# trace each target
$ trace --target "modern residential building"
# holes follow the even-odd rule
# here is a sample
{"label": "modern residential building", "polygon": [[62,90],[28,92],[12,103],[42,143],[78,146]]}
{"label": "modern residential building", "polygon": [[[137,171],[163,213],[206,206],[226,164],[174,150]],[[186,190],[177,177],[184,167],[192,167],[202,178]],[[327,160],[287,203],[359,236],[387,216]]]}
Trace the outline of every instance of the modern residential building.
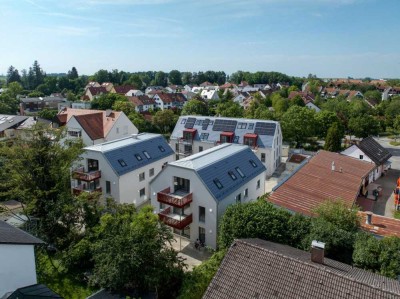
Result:
{"label": "modern residential building", "polygon": [[78,194],[82,192],[101,192],[103,197],[112,197],[116,202],[133,204],[139,206],[147,202],[150,197],[149,182],[153,177],[159,173],[167,162],[171,162],[174,158],[174,154],[167,142],[161,135],[148,133],[144,133],[132,135],[128,137],[84,148],[84,152],[81,156],[80,165],[76,165],[72,172],[72,190],[74,194]]}
{"label": "modern residential building", "polygon": [[34,246],[44,244],[44,242],[37,238],[3,221],[0,221],[0,299],[7,293],[10,293],[19,288],[38,283],[37,282]]}
{"label": "modern residential building", "polygon": [[216,249],[217,243],[217,230],[219,222],[227,207],[233,203],[246,202],[256,199],[265,193],[265,167],[248,146],[226,143],[177,161],[169,163],[150,183],[151,202],[162,221],[172,228],[174,232],[180,234],[194,242],[198,239],[206,245]]}
{"label": "modern residential building", "polygon": [[154,95],[153,99],[154,99],[156,103],[156,107],[162,110],[175,108],[182,109],[186,101],[186,97],[181,93],[158,93]]}
{"label": "modern residential building", "polygon": [[242,240],[235,240],[225,256],[216,274],[204,294],[203,299],[279,298],[347,299],[370,298],[393,299],[400,298],[400,285],[398,281],[324,257],[324,243],[313,241],[311,253],[285,245],[275,243],[258,239],[244,239]]}
{"label": "modern residential building", "polygon": [[154,99],[149,97],[146,95],[140,95],[138,96],[129,96],[127,97],[128,101],[134,105],[136,113],[137,112],[143,112],[151,110],[154,110],[156,107],[156,103]]}
{"label": "modern residential building", "polygon": [[176,125],[171,135],[170,143],[172,148],[176,151],[176,159],[182,158],[202,151],[223,143],[247,144],[266,168],[266,175],[269,176],[273,174],[276,169],[280,164],[282,147],[282,134],[279,122],[267,120],[245,119],[217,117],[199,116],[181,116],[178,120]]}
{"label": "modern residential building", "polygon": [[108,110],[95,110],[79,109],[65,108],[59,112],[57,116],[56,126],[67,126],[66,139],[71,139],[82,138],[83,142],[86,146],[97,144],[129,136],[138,133],[138,129],[134,125],[123,112]]}

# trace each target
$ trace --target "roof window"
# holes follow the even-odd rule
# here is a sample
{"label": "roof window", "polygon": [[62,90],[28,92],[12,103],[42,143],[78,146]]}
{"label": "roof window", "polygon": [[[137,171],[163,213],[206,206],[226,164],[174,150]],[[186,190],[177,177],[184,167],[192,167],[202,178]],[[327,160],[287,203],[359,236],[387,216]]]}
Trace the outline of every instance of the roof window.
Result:
{"label": "roof window", "polygon": [[118,159],[119,164],[123,167],[126,167],[127,166],[126,162],[122,159]]}
{"label": "roof window", "polygon": [[244,174],[239,167],[234,168],[236,169],[236,170],[243,179],[245,176]]}
{"label": "roof window", "polygon": [[216,178],[216,179],[213,180],[214,184],[216,185],[218,189],[222,189],[223,187],[223,186],[220,181],[220,180]]}
{"label": "roof window", "polygon": [[235,174],[234,175],[233,171],[230,171],[228,172],[229,176],[233,179],[231,180],[236,180],[237,178]]}
{"label": "roof window", "polygon": [[151,157],[147,151],[143,151],[144,156],[148,159],[152,158]]}
{"label": "roof window", "polygon": [[139,161],[143,160],[142,159],[142,158],[139,154],[135,154],[136,159]]}
{"label": "roof window", "polygon": [[249,160],[250,164],[255,168],[257,167],[257,164],[253,161],[255,160]]}
{"label": "roof window", "polygon": [[158,147],[161,152],[165,152],[165,150],[163,146],[159,145]]}

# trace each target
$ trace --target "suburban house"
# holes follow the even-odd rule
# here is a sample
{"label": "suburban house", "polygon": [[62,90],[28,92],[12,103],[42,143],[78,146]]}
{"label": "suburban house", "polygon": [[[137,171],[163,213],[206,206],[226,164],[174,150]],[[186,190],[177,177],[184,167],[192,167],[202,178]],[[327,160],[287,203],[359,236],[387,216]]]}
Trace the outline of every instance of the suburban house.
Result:
{"label": "suburban house", "polygon": [[137,134],[138,130],[123,112],[119,112],[110,110],[102,111],[104,110],[96,110],[76,109],[66,108],[60,111],[56,117],[56,124],[52,124],[55,126],[66,126],[66,139],[71,139],[82,138],[84,144],[88,146],[113,140],[128,136],[132,134]]}
{"label": "suburban house", "polygon": [[107,92],[111,92],[112,91],[114,87],[113,83],[109,82],[103,82],[101,85],[101,87],[105,87],[107,91]]}
{"label": "suburban house", "polygon": [[372,137],[367,137],[353,145],[340,153],[347,156],[348,156],[365,161],[375,163],[376,167],[375,171],[369,176],[369,181],[372,182],[379,178],[383,174],[390,168],[390,164],[389,160],[392,156],[390,152],[381,145]]}
{"label": "suburban house", "polygon": [[327,299],[345,299],[372,298],[391,299],[400,298],[400,285],[398,281],[324,257],[324,243],[313,241],[310,253],[290,246],[257,239],[235,240],[223,259],[217,272],[204,294],[203,299],[276,298],[304,298]]}
{"label": "suburban house", "polygon": [[182,109],[184,104],[185,104],[186,100],[185,96],[181,93],[159,93],[154,95],[153,99],[155,102],[158,108],[162,110],[176,108]]}
{"label": "suburban house", "polygon": [[37,238],[3,221],[0,221],[0,295],[1,299],[6,293],[11,293],[19,288],[35,284],[37,283],[35,257],[34,246],[44,244],[44,242]]}
{"label": "suburban house", "polygon": [[27,112],[31,114],[36,113],[44,109],[57,109],[59,104],[67,102],[67,98],[60,96],[49,96],[45,97],[30,97],[20,98],[20,114],[25,116],[26,112]]}
{"label": "suburban house", "polygon": [[166,90],[166,91],[170,93],[175,93],[180,92],[184,89],[183,86],[179,85],[170,85],[164,89]]}
{"label": "suburban house", "polygon": [[99,83],[94,81],[90,81],[85,87],[85,89],[86,89],[90,87],[100,87],[101,85]]}
{"label": "suburban house", "polygon": [[248,145],[266,168],[266,172],[267,176],[272,175],[281,162],[282,140],[282,134],[279,122],[267,120],[243,119],[218,117],[196,116],[181,116],[178,120],[170,138],[171,147],[175,150],[177,159],[193,154],[197,153],[223,143],[231,143]]}
{"label": "suburban house", "polygon": [[181,92],[185,97],[187,101],[188,101],[194,98],[197,94],[190,91],[184,90]]}
{"label": "suburban house", "polygon": [[233,203],[248,202],[255,199],[264,194],[265,186],[265,167],[248,146],[229,144],[223,144],[174,162],[170,162],[150,183],[150,190],[151,202],[162,221],[172,228],[174,232],[189,239],[192,243],[198,239],[207,246],[215,249],[217,245],[217,231],[219,222],[227,207]]}
{"label": "suburban house", "polygon": [[206,90],[202,90],[200,95],[203,99],[207,101],[210,100],[218,100],[219,98],[217,90],[208,90],[204,89]]}
{"label": "suburban house", "polygon": [[136,90],[138,89],[131,85],[122,85],[120,86],[114,86],[112,90],[111,89],[111,93],[116,93],[121,95],[125,95],[127,96],[131,94]]}
{"label": "suburban house", "polygon": [[151,98],[146,95],[141,95],[137,96],[128,96],[128,101],[134,105],[136,113],[137,112],[142,112],[146,111],[153,110],[156,108],[156,104],[155,100]]}
{"label": "suburban house", "polygon": [[101,87],[89,87],[86,89],[84,94],[82,98],[83,100],[87,100],[91,101],[96,98],[104,94],[105,94],[109,93],[105,87],[99,86]]}
{"label": "suburban house", "polygon": [[165,88],[162,86],[148,86],[145,90],[145,94],[147,94],[151,92],[157,91],[161,91]]}
{"label": "suburban house", "polygon": [[135,90],[131,90],[129,91],[124,95],[129,96],[141,96],[145,95],[141,90],[137,90],[137,89]]}
{"label": "suburban house", "polygon": [[295,97],[300,96],[303,101],[306,107],[312,109],[317,112],[320,112],[321,110],[319,107],[314,104],[314,100],[315,98],[313,94],[309,92],[307,92],[291,91],[288,97],[289,100],[293,100]]}
{"label": "suburban house", "polygon": [[6,138],[11,138],[15,137],[15,129],[25,122],[29,117],[27,116],[8,115],[4,115],[0,114],[0,140]]}
{"label": "suburban house", "polygon": [[84,148],[84,152],[81,156],[80,165],[75,168],[72,172],[72,190],[74,194],[78,194],[82,192],[102,192],[103,198],[112,197],[117,203],[124,203],[133,204],[139,206],[147,202],[150,197],[149,181],[160,172],[167,162],[173,161],[174,157],[174,153],[166,141],[161,135],[148,133],[135,134],[128,137],[112,141],[91,146]]}

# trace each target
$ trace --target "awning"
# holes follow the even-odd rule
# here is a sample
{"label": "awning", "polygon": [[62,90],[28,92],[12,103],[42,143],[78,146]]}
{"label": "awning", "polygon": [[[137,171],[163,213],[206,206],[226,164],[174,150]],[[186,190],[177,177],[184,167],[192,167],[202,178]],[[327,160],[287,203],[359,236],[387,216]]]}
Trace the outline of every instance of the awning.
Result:
{"label": "awning", "polygon": [[222,132],[221,135],[224,136],[234,136],[234,132]]}
{"label": "awning", "polygon": [[244,135],[244,138],[256,138],[259,136],[257,134],[247,133]]}

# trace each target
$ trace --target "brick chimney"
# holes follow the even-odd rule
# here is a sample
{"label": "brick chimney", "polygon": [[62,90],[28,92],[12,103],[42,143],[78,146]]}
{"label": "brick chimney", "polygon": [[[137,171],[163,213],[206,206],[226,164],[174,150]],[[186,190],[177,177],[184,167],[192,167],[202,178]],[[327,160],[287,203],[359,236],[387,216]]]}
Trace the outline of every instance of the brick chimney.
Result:
{"label": "brick chimney", "polygon": [[316,263],[323,264],[324,264],[324,255],[325,243],[314,240],[312,241],[311,252],[311,261]]}

